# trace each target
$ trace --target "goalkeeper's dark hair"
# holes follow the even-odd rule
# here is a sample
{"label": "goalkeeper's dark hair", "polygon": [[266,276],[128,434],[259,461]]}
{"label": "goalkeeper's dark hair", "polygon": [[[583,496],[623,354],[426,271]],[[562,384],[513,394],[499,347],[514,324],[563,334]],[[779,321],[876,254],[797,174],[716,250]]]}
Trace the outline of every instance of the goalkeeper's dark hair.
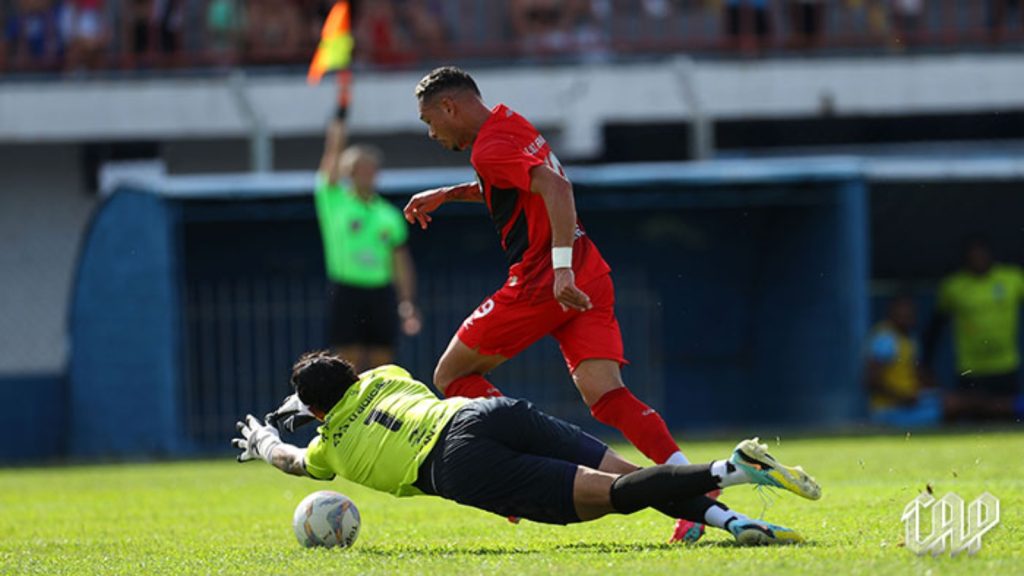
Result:
{"label": "goalkeeper's dark hair", "polygon": [[359,379],[355,369],[351,363],[338,355],[326,350],[304,353],[293,366],[290,382],[303,403],[326,413],[330,411],[341,399],[350,386]]}
{"label": "goalkeeper's dark hair", "polygon": [[418,82],[415,91],[416,97],[422,102],[426,102],[440,94],[455,91],[470,91],[479,97],[481,94],[474,80],[468,73],[461,69],[453,66],[445,66],[434,69]]}

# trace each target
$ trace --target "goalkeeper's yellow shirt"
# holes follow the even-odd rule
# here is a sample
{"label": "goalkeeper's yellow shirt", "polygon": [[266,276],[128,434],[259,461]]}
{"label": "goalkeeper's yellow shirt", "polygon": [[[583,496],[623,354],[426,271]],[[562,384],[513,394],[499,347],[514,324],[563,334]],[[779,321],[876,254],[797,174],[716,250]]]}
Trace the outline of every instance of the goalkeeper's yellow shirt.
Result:
{"label": "goalkeeper's yellow shirt", "polygon": [[996,264],[985,274],[980,276],[964,271],[954,274],[943,281],[938,293],[938,308],[952,317],[955,348],[958,371],[962,373],[969,371],[976,376],[997,375],[1015,371],[1020,363],[1018,348],[1018,319],[1021,303],[1024,299],[1024,273],[1020,267]]}
{"label": "goalkeeper's yellow shirt", "polygon": [[409,373],[398,366],[386,365],[364,373],[327,415],[315,438],[309,444],[305,458],[308,473],[317,479],[330,479],[337,475],[356,483],[398,496],[408,496],[423,493],[414,486],[420,466],[436,443],[441,431],[459,409],[471,400],[464,398],[438,399],[426,385],[413,379]]}

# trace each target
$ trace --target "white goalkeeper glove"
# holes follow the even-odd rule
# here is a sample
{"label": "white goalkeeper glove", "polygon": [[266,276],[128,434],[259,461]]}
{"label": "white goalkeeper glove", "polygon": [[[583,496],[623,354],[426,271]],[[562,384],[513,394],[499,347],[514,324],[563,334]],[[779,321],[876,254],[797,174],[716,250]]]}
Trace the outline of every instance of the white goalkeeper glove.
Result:
{"label": "white goalkeeper glove", "polygon": [[234,438],[231,445],[242,451],[237,457],[238,462],[245,462],[257,458],[261,458],[270,464],[273,449],[282,443],[277,429],[271,426],[262,424],[259,419],[251,415],[247,415],[244,422],[240,421],[236,423],[236,428],[243,438]]}

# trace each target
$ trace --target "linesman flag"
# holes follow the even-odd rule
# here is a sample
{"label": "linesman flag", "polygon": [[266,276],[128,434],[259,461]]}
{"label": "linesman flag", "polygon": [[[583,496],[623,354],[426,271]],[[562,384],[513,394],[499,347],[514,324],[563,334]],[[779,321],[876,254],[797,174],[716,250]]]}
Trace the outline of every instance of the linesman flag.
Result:
{"label": "linesman flag", "polygon": [[345,0],[340,0],[334,4],[325,21],[321,34],[321,39],[308,71],[307,80],[309,84],[317,84],[326,72],[347,68],[350,63],[354,42],[351,32],[351,20],[349,2]]}

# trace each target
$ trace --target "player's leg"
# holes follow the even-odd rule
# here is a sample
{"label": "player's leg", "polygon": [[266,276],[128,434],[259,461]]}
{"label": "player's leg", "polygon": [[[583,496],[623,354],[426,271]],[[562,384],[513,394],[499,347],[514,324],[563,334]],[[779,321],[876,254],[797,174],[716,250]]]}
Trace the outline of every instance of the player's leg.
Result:
{"label": "player's leg", "polygon": [[368,369],[372,367],[369,362],[369,355],[366,347],[360,344],[343,344],[332,346],[331,351],[352,363],[357,373]]}
{"label": "player's leg", "polygon": [[[553,334],[559,342],[574,381],[595,419],[618,429],[637,448],[656,463],[685,464],[689,462],[679,449],[662,418],[655,410],[638,399],[626,388],[622,380],[620,367],[625,361],[620,330],[614,311],[614,289],[610,276],[606,275],[583,288],[590,295],[593,307],[557,329]],[[681,519],[674,528],[670,541],[696,542],[703,535],[704,527]]]}
{"label": "player's leg", "polygon": [[337,283],[331,283],[328,289],[329,310],[328,329],[328,339],[331,350],[352,362],[358,372],[369,368],[369,360],[366,347],[364,343],[365,330],[361,311],[367,303],[365,291],[358,288]]}
{"label": "player's leg", "polygon": [[490,402],[486,418],[476,429],[476,434],[518,452],[560,460],[603,471],[622,474],[638,470],[638,466],[621,457],[602,442],[574,424],[549,415],[538,409],[529,400],[502,398]]}
{"label": "player's leg", "polygon": [[725,504],[703,496],[705,492],[727,485],[711,471],[717,462],[711,464],[674,466],[660,465],[623,475],[610,474],[580,466],[576,474],[573,493],[577,516],[582,521],[597,519],[610,513],[630,514],[648,508],[653,508],[671,517],[684,518],[692,522],[705,524],[728,531],[742,544],[780,544],[800,542],[802,538],[793,530],[761,521],[753,520],[743,514],[730,509]]}
{"label": "player's leg", "polygon": [[[485,375],[508,359],[513,357],[551,331],[560,323],[565,321],[565,316],[550,314],[548,309],[531,305],[523,299],[518,299],[510,288],[505,287],[495,293],[481,304],[462,324],[440,360],[434,374],[434,384],[445,396],[482,397],[502,397],[501,392],[486,379]],[[552,308],[559,309],[556,304],[552,304]]]}
{"label": "player's leg", "polygon": [[372,289],[367,293],[368,301],[361,312],[362,343],[365,347],[367,365],[362,369],[371,369],[382,365],[391,364],[394,360],[394,351],[397,344],[399,320],[397,310],[397,304],[394,290],[389,287]]}
{"label": "player's leg", "polygon": [[622,380],[620,366],[625,363],[621,334],[614,310],[614,289],[609,275],[605,275],[582,288],[591,298],[594,307],[558,327],[552,334],[558,341],[577,388],[595,419],[621,431],[628,440],[655,463],[684,464],[688,462],[680,451],[661,416],[655,410],[638,399],[626,388]]}
{"label": "player's leg", "polygon": [[470,398],[485,397],[501,397],[502,393],[483,376],[508,359],[499,355],[484,355],[464,344],[456,333],[452,338],[447,348],[441,357],[434,371],[433,382],[436,388],[447,397],[461,396]]}

